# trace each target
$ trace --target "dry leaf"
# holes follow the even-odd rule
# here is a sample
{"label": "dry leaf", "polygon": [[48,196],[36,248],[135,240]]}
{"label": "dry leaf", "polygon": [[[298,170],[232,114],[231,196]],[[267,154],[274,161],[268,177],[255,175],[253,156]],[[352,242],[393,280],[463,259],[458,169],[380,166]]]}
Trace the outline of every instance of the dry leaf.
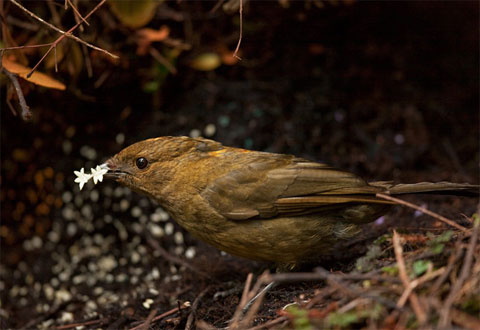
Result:
{"label": "dry leaf", "polygon": [[27,75],[32,69],[12,61],[5,57],[3,57],[2,62],[3,67],[7,70],[30,82],[44,87],[56,89],[61,90],[65,90],[66,86],[62,83],[55,79],[41,72],[35,71],[30,78],[27,78]]}
{"label": "dry leaf", "polygon": [[155,30],[150,28],[145,28],[137,31],[137,45],[138,43],[137,54],[140,55],[145,55],[148,53],[148,49],[151,43],[165,40],[169,36],[170,30],[167,26],[162,26],[159,30]]}

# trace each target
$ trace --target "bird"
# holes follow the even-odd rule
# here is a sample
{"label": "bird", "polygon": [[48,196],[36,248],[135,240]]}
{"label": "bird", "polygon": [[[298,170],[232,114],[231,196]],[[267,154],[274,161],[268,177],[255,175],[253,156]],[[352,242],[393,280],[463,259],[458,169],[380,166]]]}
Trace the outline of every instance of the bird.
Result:
{"label": "bird", "polygon": [[292,269],[301,264],[312,262],[331,253],[336,243],[350,240],[359,233],[362,225],[374,221],[389,211],[394,202],[377,197],[377,193],[396,195],[423,193],[432,193],[479,196],[479,185],[444,182],[431,183],[395,184],[388,181],[368,182],[353,173],[337,169],[326,164],[290,155],[248,150],[225,146],[218,142],[203,138],[165,136],[144,140],[130,145],[106,161],[108,171],[105,176],[139,193],[153,198],[181,226],[197,238],[227,253],[248,259],[273,262],[283,268]]}

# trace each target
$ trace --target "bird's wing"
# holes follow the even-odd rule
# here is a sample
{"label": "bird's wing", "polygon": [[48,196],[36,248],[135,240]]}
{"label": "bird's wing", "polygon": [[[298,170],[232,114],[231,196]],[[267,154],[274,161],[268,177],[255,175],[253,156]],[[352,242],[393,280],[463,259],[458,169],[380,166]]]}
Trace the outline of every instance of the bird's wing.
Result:
{"label": "bird's wing", "polygon": [[201,193],[202,197],[215,209],[226,218],[234,220],[242,220],[256,218],[269,218],[281,215],[292,216],[322,212],[343,207],[348,203],[390,203],[376,198],[375,193],[385,189],[368,185],[365,181],[353,174],[335,169],[325,164],[313,162],[287,155],[256,153],[255,157],[248,157],[252,161],[245,162],[243,157],[242,163],[233,170],[220,177],[206,187]]}

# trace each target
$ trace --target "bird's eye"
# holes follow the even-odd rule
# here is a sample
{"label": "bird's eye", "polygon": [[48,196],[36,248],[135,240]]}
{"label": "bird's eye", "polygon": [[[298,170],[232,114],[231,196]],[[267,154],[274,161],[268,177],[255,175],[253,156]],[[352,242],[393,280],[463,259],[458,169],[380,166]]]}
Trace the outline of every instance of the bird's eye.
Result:
{"label": "bird's eye", "polygon": [[148,162],[146,158],[142,157],[136,159],[136,166],[140,169],[144,169],[148,164]]}

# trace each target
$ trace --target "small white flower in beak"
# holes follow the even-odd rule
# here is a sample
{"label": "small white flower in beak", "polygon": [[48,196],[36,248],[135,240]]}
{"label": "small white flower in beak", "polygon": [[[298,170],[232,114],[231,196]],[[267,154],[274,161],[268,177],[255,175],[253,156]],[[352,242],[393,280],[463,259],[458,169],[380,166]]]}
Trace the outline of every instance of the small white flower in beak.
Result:
{"label": "small white flower in beak", "polygon": [[92,168],[91,171],[93,178],[94,184],[97,184],[97,182],[101,182],[103,181],[103,177],[108,171],[108,166],[105,164],[101,164],[103,165],[97,165],[96,168]]}
{"label": "small white flower in beak", "polygon": [[84,168],[80,168],[82,169],[79,171],[74,171],[74,173],[77,177],[74,181],[79,184],[80,190],[82,190],[82,189],[86,182],[87,183],[92,176],[92,174],[88,174],[84,173]]}

